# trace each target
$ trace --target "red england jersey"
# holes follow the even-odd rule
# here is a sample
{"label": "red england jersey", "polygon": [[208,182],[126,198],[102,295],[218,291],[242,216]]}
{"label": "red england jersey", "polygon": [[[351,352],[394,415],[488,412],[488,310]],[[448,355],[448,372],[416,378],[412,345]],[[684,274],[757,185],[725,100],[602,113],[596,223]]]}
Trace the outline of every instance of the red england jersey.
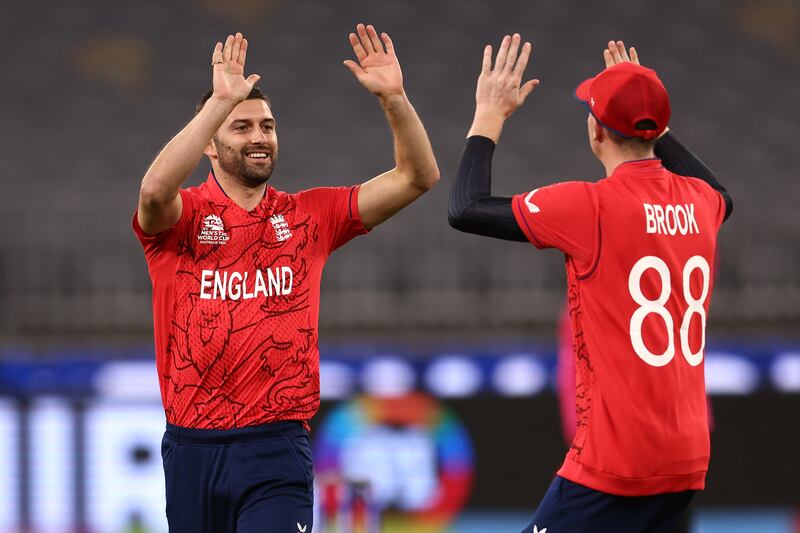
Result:
{"label": "red england jersey", "polygon": [[608,177],[596,183],[574,182],[560,183],[515,196],[512,203],[516,219],[529,240],[538,248],[556,247],[566,254],[568,301],[573,329],[576,369],[577,433],[558,475],[577,483],[610,494],[636,496],[704,488],[710,450],[703,358],[706,320],[713,283],[712,274],[718,230],[724,218],[725,206],[722,196],[702,180],[680,176],[667,171],[656,158],[623,163]]}
{"label": "red england jersey", "polygon": [[144,249],[153,288],[153,310],[157,368],[167,421],[176,426],[211,429],[230,429],[289,419],[307,421],[317,412],[319,401],[318,311],[322,270],[330,253],[354,237],[366,232],[358,213],[358,187],[316,188],[290,195],[268,186],[262,202],[249,213],[228,197],[212,174],[204,184],[180,191],[183,207],[180,219],[173,227],[153,236],[142,232],[135,213],[132,226]]}

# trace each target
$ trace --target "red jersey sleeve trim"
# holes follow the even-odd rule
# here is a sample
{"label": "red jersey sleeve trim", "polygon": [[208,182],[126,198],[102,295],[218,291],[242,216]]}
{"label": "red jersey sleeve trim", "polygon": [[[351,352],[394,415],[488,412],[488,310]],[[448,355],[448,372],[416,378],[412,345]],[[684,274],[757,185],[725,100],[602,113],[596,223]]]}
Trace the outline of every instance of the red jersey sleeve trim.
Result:
{"label": "red jersey sleeve trim", "polygon": [[179,190],[182,200],[182,205],[181,214],[178,220],[171,226],[157,233],[149,234],[142,229],[138,221],[138,207],[134,212],[132,222],[132,227],[135,234],[142,243],[147,243],[156,242],[168,234],[177,227],[184,220],[191,208],[192,199],[190,193],[185,189]]}
{"label": "red jersey sleeve trim", "polygon": [[141,242],[148,242],[157,240],[169,233],[178,223],[177,221],[173,226],[154,234],[146,233],[141,227],[138,221],[138,207],[134,212],[132,220],[132,227],[134,232]]}
{"label": "red jersey sleeve trim", "polygon": [[528,239],[536,248],[541,249],[547,248],[535,236],[532,229],[529,224],[520,205],[522,196],[518,195],[513,198],[512,205],[512,210],[518,225]]}
{"label": "red jersey sleeve trim", "polygon": [[366,228],[361,218],[358,206],[358,194],[360,189],[360,185],[356,185],[351,187],[349,195],[349,218],[358,223],[357,230],[361,232],[361,234],[366,234],[370,232],[372,228]]}
{"label": "red jersey sleeve trim", "polygon": [[148,239],[154,236],[149,234],[148,234],[143,231],[140,226],[138,222],[138,206],[134,211],[131,225],[134,232],[137,237],[141,240]]}
{"label": "red jersey sleeve trim", "polygon": [[349,216],[351,219],[361,221],[361,219],[358,204],[358,193],[360,189],[360,185],[355,185],[350,188],[349,197]]}
{"label": "red jersey sleeve trim", "polygon": [[355,186],[350,189],[349,198],[349,216],[352,220],[353,216],[354,211],[357,217],[359,215],[358,208],[358,196],[357,192],[358,190],[358,186]]}

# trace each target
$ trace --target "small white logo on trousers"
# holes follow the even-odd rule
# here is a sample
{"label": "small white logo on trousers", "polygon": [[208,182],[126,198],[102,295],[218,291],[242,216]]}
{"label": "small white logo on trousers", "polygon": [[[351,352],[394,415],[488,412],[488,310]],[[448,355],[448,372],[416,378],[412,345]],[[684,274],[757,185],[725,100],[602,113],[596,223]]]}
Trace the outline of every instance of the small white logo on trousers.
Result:
{"label": "small white logo on trousers", "polygon": [[299,522],[297,523],[296,523],[298,530],[299,533],[305,533],[307,528],[307,524],[302,526],[301,526]]}

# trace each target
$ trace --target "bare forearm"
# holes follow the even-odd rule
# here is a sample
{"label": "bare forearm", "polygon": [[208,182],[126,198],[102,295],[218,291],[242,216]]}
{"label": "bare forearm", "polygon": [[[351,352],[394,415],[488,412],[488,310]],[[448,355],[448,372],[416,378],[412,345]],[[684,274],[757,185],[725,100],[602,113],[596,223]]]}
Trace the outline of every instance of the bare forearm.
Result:
{"label": "bare forearm", "polygon": [[162,149],[149,168],[142,181],[141,191],[142,201],[161,203],[169,202],[177,196],[181,186],[197,166],[206,147],[214,134],[235,106],[235,103],[219,100],[212,97],[198,114]]}
{"label": "bare forearm", "polygon": [[396,168],[399,174],[409,178],[414,185],[422,190],[429,190],[439,179],[439,172],[428,136],[420,119],[404,92],[380,100],[394,136],[394,147]]}

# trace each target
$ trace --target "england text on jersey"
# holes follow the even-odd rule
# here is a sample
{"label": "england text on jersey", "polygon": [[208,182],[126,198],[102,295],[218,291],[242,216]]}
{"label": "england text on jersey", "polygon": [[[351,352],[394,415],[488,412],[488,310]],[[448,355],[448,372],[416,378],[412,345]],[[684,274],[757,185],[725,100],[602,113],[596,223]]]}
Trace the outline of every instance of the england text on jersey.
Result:
{"label": "england text on jersey", "polygon": [[180,190],[183,206],[180,220],[171,228],[154,236],[142,232],[135,213],[131,224],[143,247],[153,285],[154,334],[159,382],[168,423],[182,427],[206,429],[231,429],[287,420],[309,420],[319,407],[319,355],[317,338],[320,283],[324,265],[331,252],[366,230],[358,214],[358,187],[317,188],[290,194],[267,187],[263,200],[251,212],[240,208],[220,188],[212,173],[203,185]]}
{"label": "england text on jersey", "polygon": [[260,270],[256,270],[253,274],[246,272],[242,273],[212,270],[202,270],[200,285],[200,299],[226,299],[233,300],[257,298],[260,294],[264,299],[275,295],[281,296],[291,294],[294,276],[291,268],[287,266],[265,269],[266,274]]}

